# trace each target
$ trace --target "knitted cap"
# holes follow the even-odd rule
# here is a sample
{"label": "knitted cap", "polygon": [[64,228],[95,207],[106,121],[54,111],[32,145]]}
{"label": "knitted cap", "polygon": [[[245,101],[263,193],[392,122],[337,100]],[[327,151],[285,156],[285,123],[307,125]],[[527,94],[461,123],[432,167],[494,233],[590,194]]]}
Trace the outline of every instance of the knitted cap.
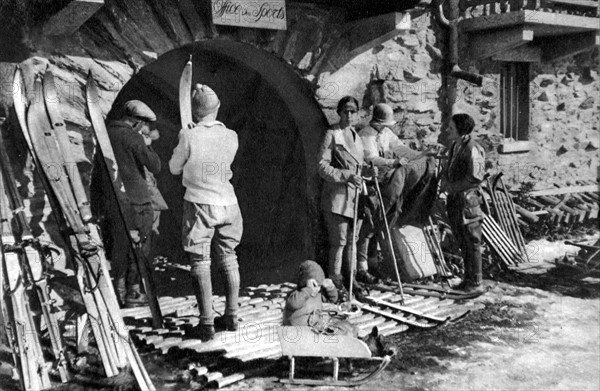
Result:
{"label": "knitted cap", "polygon": [[146,120],[152,122],[156,121],[156,115],[146,104],[141,101],[137,100],[131,100],[125,103],[125,111],[126,115]]}
{"label": "knitted cap", "polygon": [[375,105],[373,109],[373,114],[371,122],[374,123],[389,126],[393,125],[397,122],[394,119],[393,110],[390,106],[384,103],[380,103]]}
{"label": "knitted cap", "polygon": [[193,112],[198,115],[202,117],[212,113],[219,108],[220,102],[217,95],[209,86],[200,84],[196,84],[193,89],[192,94],[192,104]]}
{"label": "knitted cap", "polygon": [[300,264],[298,272],[298,290],[306,286],[309,279],[315,279],[320,286],[325,278],[324,272],[320,265],[313,261],[307,260]]}

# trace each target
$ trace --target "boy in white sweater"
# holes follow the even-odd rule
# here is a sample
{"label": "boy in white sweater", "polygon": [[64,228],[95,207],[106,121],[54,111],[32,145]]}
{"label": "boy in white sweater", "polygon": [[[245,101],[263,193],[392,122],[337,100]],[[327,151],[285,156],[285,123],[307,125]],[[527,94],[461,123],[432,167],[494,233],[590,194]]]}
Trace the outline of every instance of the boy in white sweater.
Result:
{"label": "boy in white sweater", "polygon": [[227,290],[225,314],[223,318],[226,329],[232,331],[237,330],[237,316],[240,279],[237,258],[235,250],[241,239],[243,230],[243,221],[234,190],[230,181],[232,177],[231,165],[238,149],[238,135],[216,119],[220,102],[215,92],[208,86],[197,84],[192,92],[192,112],[195,126],[180,130],[178,143],[169,162],[170,171],[174,175],[183,174],[182,181],[186,189],[183,212],[183,246],[190,259],[192,277],[195,282],[196,295],[200,312],[199,337],[203,340],[211,340],[215,333],[212,304],[211,259],[211,243],[214,250],[212,256],[224,278]]}

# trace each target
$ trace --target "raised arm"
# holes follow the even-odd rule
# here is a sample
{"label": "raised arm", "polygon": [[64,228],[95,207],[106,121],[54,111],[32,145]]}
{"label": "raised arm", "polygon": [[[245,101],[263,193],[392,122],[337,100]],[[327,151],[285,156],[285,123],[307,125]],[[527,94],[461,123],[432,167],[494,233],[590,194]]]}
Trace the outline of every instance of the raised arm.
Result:
{"label": "raised arm", "polygon": [[180,132],[179,136],[179,140],[178,144],[174,150],[171,158],[169,161],[169,167],[171,174],[175,175],[179,175],[183,173],[183,168],[189,157],[190,153],[189,142],[186,133],[185,129]]}

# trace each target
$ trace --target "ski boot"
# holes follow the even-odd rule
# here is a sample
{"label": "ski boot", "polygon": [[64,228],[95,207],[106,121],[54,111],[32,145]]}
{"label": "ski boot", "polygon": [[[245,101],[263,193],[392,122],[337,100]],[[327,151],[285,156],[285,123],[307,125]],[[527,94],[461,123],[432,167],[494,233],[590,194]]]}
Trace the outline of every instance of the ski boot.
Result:
{"label": "ski boot", "polygon": [[140,291],[140,285],[132,285],[130,289],[125,298],[125,308],[130,308],[148,305],[148,299],[146,295]]}
{"label": "ski boot", "polygon": [[191,334],[193,334],[191,336],[199,339],[204,342],[211,341],[214,337],[216,332],[215,331],[215,326],[212,324],[200,324],[194,328]]}
{"label": "ski boot", "polygon": [[360,270],[357,272],[356,279],[357,281],[365,284],[369,284],[371,285],[379,283],[379,279],[371,274],[366,270]]}
{"label": "ski boot", "polygon": [[239,327],[238,319],[237,315],[229,315],[227,314],[220,317],[215,318],[215,327],[218,329],[228,331],[237,331]]}

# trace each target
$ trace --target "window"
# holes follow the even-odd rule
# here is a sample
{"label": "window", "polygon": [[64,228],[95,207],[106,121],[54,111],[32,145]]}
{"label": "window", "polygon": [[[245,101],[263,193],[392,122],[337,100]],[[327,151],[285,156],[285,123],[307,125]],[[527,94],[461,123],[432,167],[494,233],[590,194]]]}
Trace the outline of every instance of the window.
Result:
{"label": "window", "polygon": [[501,85],[500,92],[500,125],[501,131],[505,138],[517,141],[528,140],[529,122],[529,63],[523,62],[502,62],[501,66],[500,81]]}

